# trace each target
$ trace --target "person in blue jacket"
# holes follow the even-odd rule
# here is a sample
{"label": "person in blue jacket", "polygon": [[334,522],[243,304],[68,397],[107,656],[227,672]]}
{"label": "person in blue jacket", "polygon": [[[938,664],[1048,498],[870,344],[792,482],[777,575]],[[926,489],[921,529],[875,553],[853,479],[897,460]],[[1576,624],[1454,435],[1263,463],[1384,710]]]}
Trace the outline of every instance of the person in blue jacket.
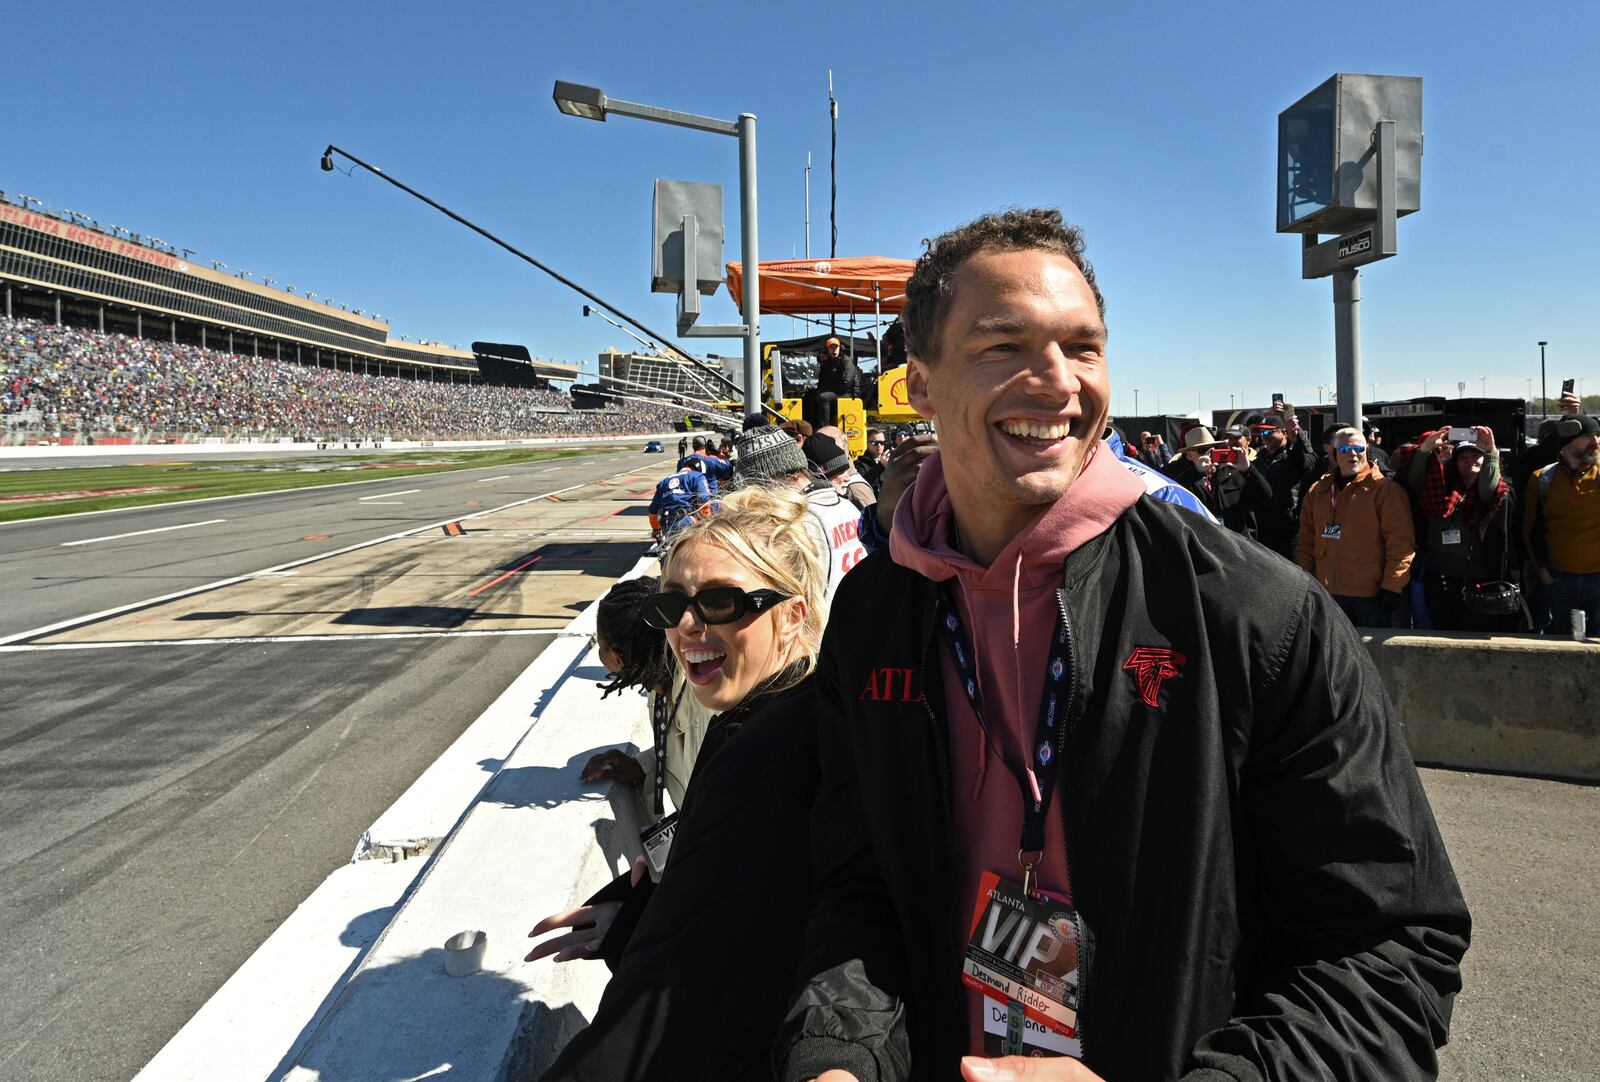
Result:
{"label": "person in blue jacket", "polygon": [[1113,427],[1108,430],[1105,441],[1112,449],[1125,468],[1145,485],[1147,493],[1158,500],[1175,504],[1202,516],[1215,524],[1218,520],[1193,492],[1137,458],[1126,446],[1119,431]]}
{"label": "person in blue jacket", "polygon": [[698,459],[691,454],[680,462],[678,470],[658,483],[649,508],[652,536],[658,543],[668,538],[697,511],[711,501],[711,492]]}
{"label": "person in blue jacket", "polygon": [[690,453],[679,461],[678,465],[681,469],[685,463],[691,460],[699,462],[710,492],[713,497],[719,494],[721,483],[731,483],[734,473],[734,468],[731,462],[712,453],[710,441],[706,437],[696,436],[693,440]]}

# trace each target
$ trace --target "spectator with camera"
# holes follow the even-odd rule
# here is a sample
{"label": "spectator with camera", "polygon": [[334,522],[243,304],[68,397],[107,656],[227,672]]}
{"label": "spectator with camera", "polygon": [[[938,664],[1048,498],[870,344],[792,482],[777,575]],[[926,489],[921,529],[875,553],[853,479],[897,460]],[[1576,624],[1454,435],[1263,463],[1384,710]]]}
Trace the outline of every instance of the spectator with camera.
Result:
{"label": "spectator with camera", "polygon": [[1291,561],[1297,558],[1300,528],[1299,517],[1302,496],[1317,479],[1312,473],[1317,457],[1301,426],[1299,417],[1289,405],[1280,411],[1267,414],[1258,428],[1261,444],[1254,461],[1254,468],[1271,489],[1271,495],[1256,511],[1258,541]]}
{"label": "spectator with camera", "polygon": [[1543,467],[1557,461],[1565,441],[1556,435],[1555,426],[1562,417],[1579,415],[1582,407],[1580,397],[1572,391],[1563,391],[1558,401],[1559,416],[1543,420],[1537,430],[1535,444],[1513,458],[1510,463],[1511,481],[1519,505],[1526,507],[1528,502],[1526,487],[1533,474]]}
{"label": "spectator with camera", "polygon": [[1510,487],[1501,475],[1499,452],[1491,428],[1477,426],[1442,429],[1428,434],[1403,464],[1403,479],[1414,500],[1417,512],[1417,563],[1427,610],[1437,630],[1515,631],[1520,617],[1520,596],[1506,581],[1512,502]]}
{"label": "spectator with camera", "polygon": [[1214,522],[1218,521],[1206,505],[1194,492],[1173,480],[1162,471],[1148,466],[1142,458],[1128,448],[1117,426],[1110,425],[1104,437],[1104,442],[1125,468],[1143,484],[1148,494],[1158,500],[1175,504]]}
{"label": "spectator with camera", "polygon": [[1382,475],[1368,460],[1368,444],[1356,428],[1338,424],[1328,440],[1336,462],[1328,474],[1314,484],[1302,502],[1298,562],[1321,583],[1348,618],[1358,627],[1390,627],[1401,602],[1415,554],[1415,535],[1410,502],[1404,487]]}
{"label": "spectator with camera", "polygon": [[1134,457],[1145,465],[1157,470],[1163,470],[1172,457],[1167,444],[1161,436],[1147,431],[1141,431],[1137,447],[1133,449]]}
{"label": "spectator with camera", "polygon": [[1253,530],[1255,510],[1271,500],[1272,490],[1264,477],[1253,468],[1248,453],[1248,430],[1238,425],[1227,433],[1228,440],[1218,441],[1204,426],[1196,426],[1185,433],[1183,454],[1164,470],[1167,475],[1194,493],[1211,513],[1228,529],[1248,535]]}
{"label": "spectator with camera", "polygon": [[1543,584],[1551,616],[1550,634],[1570,634],[1573,611],[1583,611],[1587,630],[1600,623],[1600,437],[1600,420],[1575,413],[1558,419],[1553,432],[1559,444],[1558,460],[1535,471],[1528,485],[1523,526],[1524,537],[1539,579]]}

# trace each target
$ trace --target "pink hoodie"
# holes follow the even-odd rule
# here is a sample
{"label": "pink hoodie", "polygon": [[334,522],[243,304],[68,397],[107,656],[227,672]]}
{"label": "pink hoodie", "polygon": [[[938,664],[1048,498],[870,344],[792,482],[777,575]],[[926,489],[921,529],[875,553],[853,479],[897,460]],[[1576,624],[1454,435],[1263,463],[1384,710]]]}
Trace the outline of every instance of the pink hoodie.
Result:
{"label": "pink hoodie", "polygon": [[[1143,484],[1120,465],[1109,448],[1097,445],[1078,480],[1003,549],[990,568],[982,567],[956,549],[951,539],[954,517],[939,455],[930,456],[896,510],[890,542],[892,560],[935,581],[957,580],[956,594],[976,655],[980,696],[990,728],[989,740],[978,724],[942,640],[937,641],[947,707],[955,806],[953,825],[959,889],[958,922],[963,925],[972,910],[980,872],[991,871],[1020,882],[1017,848],[1024,814],[1018,778],[1027,764],[1035,735],[1051,634],[1059,617],[1056,596],[1066,555],[1105,530],[1145,492]],[[1042,889],[1071,898],[1058,790],[1046,819],[1045,854],[1038,876]],[[971,1050],[982,1054],[982,996],[967,991]]]}

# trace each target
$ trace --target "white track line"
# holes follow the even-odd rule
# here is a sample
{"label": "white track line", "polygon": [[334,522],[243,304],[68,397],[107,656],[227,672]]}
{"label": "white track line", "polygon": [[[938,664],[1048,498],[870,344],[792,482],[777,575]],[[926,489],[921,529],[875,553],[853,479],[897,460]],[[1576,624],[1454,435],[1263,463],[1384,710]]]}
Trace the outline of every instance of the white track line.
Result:
{"label": "white track line", "polygon": [[381,501],[375,500],[368,502],[367,506],[403,506],[405,501]]}
{"label": "white track line", "polygon": [[170,640],[143,640],[12,645],[0,646],[0,654],[73,650],[116,649],[144,647],[199,646],[247,644],[362,641],[398,639],[426,639],[431,638],[550,635],[567,634],[565,628],[534,629],[510,628],[499,630],[483,629],[410,632],[333,634],[174,639]]}
{"label": "white track line", "polygon": [[638,472],[636,467],[606,477],[583,482],[467,515],[456,515],[428,524],[354,544],[322,554],[307,557],[124,605],[0,638],[0,647],[133,611],[252,579],[263,574],[286,570],[442,527],[448,523],[475,519],[608,480]]}
{"label": "white track line", "polygon": [[500,475],[498,476],[484,479],[480,479],[471,483],[478,484],[488,483],[500,480],[508,479],[515,475]]}
{"label": "white track line", "polygon": [[413,494],[423,491],[419,488],[369,496],[361,497],[357,501],[377,500],[386,499],[389,497]]}
{"label": "white track line", "polygon": [[[246,499],[255,497],[292,495],[354,485],[371,484],[388,481],[387,477],[365,479],[259,492],[253,492],[140,505],[17,519],[0,522],[0,528],[46,522],[53,522],[81,517],[191,505],[215,501]],[[482,469],[499,467],[484,466],[442,471],[427,476],[441,476],[481,471]],[[576,462],[568,460],[571,465],[590,464],[587,460]],[[60,467],[65,468],[92,468],[88,467]]]}
{"label": "white track line", "polygon": [[69,547],[85,545],[131,537],[191,528],[215,524],[227,521],[221,518],[217,519],[149,529],[114,535],[62,543],[60,547]]}

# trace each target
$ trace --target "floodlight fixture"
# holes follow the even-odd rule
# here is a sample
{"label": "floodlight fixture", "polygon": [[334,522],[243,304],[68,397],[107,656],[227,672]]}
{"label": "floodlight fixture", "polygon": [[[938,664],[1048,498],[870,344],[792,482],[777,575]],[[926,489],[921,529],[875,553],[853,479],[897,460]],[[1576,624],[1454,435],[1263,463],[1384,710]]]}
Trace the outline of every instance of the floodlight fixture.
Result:
{"label": "floodlight fixture", "polygon": [[324,152],[320,160],[320,169],[325,172],[334,171],[334,167],[332,155],[334,149],[331,143]]}
{"label": "floodlight fixture", "polygon": [[605,93],[598,88],[557,80],[554,87],[553,98],[559,110],[566,114],[602,122],[606,120],[608,103]]}
{"label": "floodlight fixture", "polygon": [[[745,271],[742,310],[744,322],[738,325],[693,327],[694,315],[680,311],[678,335],[694,337],[736,337],[744,339],[743,391],[746,415],[763,411],[760,371],[760,271],[757,233],[756,116],[745,112],[733,121],[610,98],[600,89],[557,80],[552,95],[559,112],[588,119],[604,121],[612,114],[734,137],[739,141],[742,252]],[[691,287],[686,298],[694,301],[698,309],[698,296]]]}

